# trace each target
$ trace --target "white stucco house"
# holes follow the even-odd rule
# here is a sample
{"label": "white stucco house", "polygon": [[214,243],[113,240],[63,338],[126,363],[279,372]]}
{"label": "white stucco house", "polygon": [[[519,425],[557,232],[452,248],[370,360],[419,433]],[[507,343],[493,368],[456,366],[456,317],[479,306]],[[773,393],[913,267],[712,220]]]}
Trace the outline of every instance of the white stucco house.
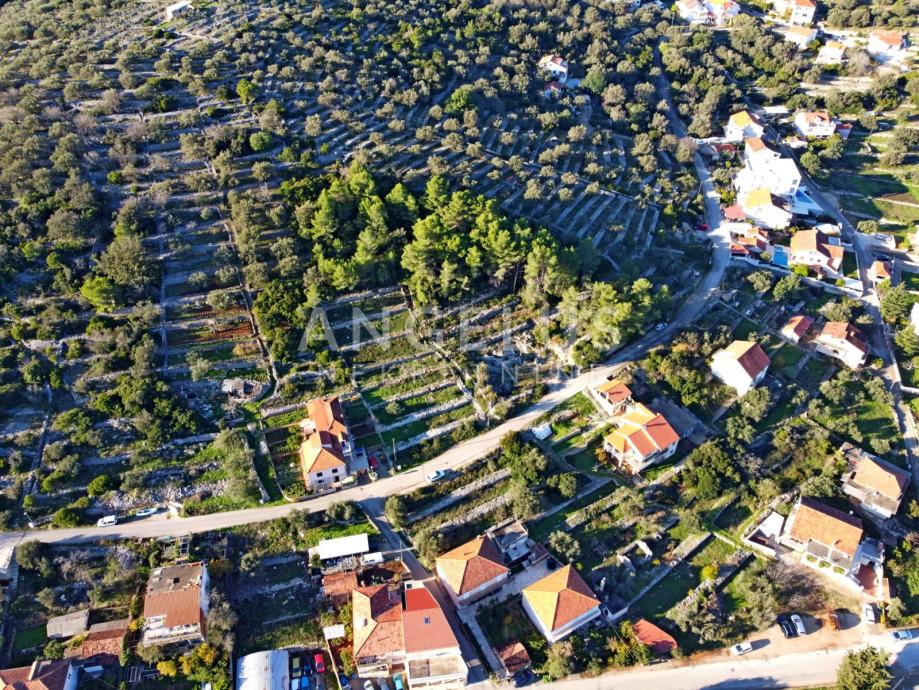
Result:
{"label": "white stucco house", "polygon": [[731,386],[741,397],[761,382],[767,373],[770,362],[768,355],[757,343],[750,341],[735,341],[726,348],[718,351],[714,354],[711,369],[713,376],[726,385]]}
{"label": "white stucco house", "polygon": [[725,141],[738,143],[750,137],[762,137],[764,131],[764,127],[758,119],[747,111],[741,111],[731,115],[725,128]]}
{"label": "white stucco house", "polygon": [[793,160],[782,156],[768,147],[758,136],[745,139],[744,154],[744,166],[734,178],[734,187],[742,194],[748,191],[763,188],[768,189],[771,194],[783,197],[793,196],[799,189],[802,181],[801,174]]}
{"label": "white stucco house", "polygon": [[739,201],[740,206],[747,218],[758,224],[770,229],[782,229],[788,227],[792,221],[793,215],[787,208],[788,204],[772,193],[768,187],[762,187],[747,191]]}
{"label": "white stucco house", "polygon": [[796,114],[794,121],[794,126],[797,132],[802,136],[806,138],[824,138],[832,136],[836,131],[836,123],[827,111],[801,111]]}
{"label": "white stucco house", "polygon": [[877,60],[882,63],[897,61],[904,57],[909,43],[907,34],[901,31],[887,30],[875,30],[870,33],[866,47],[866,51]]}

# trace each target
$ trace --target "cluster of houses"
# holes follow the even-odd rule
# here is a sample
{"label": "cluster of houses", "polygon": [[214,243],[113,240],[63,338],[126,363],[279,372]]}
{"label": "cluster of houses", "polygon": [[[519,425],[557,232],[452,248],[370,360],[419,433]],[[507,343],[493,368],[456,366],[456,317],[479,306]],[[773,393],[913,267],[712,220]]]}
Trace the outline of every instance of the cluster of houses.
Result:
{"label": "cluster of houses", "polygon": [[680,437],[664,415],[635,400],[631,388],[620,380],[610,380],[590,389],[591,396],[609,416],[615,427],[604,439],[603,447],[618,467],[632,474],[637,474],[654,464],[671,457],[676,451]]}
{"label": "cluster of houses", "polygon": [[[733,182],[737,195],[737,203],[725,210],[726,219],[735,221],[747,219],[760,226],[771,229],[782,229],[789,226],[797,214],[803,216],[819,213],[822,208],[808,195],[806,186],[802,185],[802,176],[795,162],[769,147],[764,141],[765,126],[758,117],[746,110],[731,115],[725,128],[724,142],[731,146],[743,142],[742,167],[735,176]],[[798,113],[793,120],[797,134],[805,139],[824,138],[837,134],[847,138],[850,128],[835,121],[824,111],[808,111]]]}
{"label": "cluster of houses", "polygon": [[722,26],[726,24],[740,12],[739,4],[733,0],[677,0],[676,7],[681,18],[692,24],[709,24],[717,26]]}
{"label": "cluster of houses", "polygon": [[853,507],[860,515],[834,507],[813,498],[802,497],[795,503],[787,517],[773,511],[746,536],[745,541],[758,550],[772,556],[789,552],[795,554],[799,562],[868,596],[880,600],[888,600],[891,595],[889,583],[883,574],[884,546],[880,541],[865,536],[863,518],[881,525],[896,513],[905,495],[910,476],[908,472],[846,442],[839,450],[847,465],[841,479],[841,488]]}
{"label": "cluster of houses", "polygon": [[[470,608],[489,597],[502,598],[507,593],[519,598],[519,602],[528,619],[549,644],[555,643],[596,622],[612,622],[625,615],[627,608],[624,602],[617,603],[615,613],[608,610],[574,566],[557,564],[545,550],[527,539],[525,530],[517,520],[511,520],[436,558],[436,575],[458,609]],[[529,655],[520,640],[505,640],[492,650],[508,675],[512,675],[531,665]],[[642,618],[633,624],[636,637],[658,654],[666,654],[676,649],[676,642],[669,634]]]}
{"label": "cluster of houses", "polygon": [[[129,619],[114,620],[89,624],[91,611],[86,609],[51,618],[47,622],[48,639],[68,641],[62,660],[36,660],[31,666],[0,670],[0,686],[6,690],[76,690],[81,677],[96,678],[102,675],[105,668],[119,663],[129,631]],[[141,646],[148,647],[172,644],[203,642],[205,638],[205,623],[210,597],[208,573],[205,562],[196,562],[156,568],[151,572],[144,599]]]}

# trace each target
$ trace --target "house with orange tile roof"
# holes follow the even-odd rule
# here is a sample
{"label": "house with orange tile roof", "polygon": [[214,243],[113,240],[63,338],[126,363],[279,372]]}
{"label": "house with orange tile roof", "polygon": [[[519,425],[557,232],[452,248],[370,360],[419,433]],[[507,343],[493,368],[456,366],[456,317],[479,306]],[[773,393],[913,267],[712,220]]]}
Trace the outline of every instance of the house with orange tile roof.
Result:
{"label": "house with orange tile roof", "polygon": [[750,137],[761,137],[765,131],[763,126],[759,119],[747,111],[740,111],[731,115],[725,128],[725,134],[724,139],[729,142],[741,142]]}
{"label": "house with orange tile roof", "polygon": [[384,584],[367,587],[360,587],[352,591],[352,625],[353,657],[357,672],[362,677],[386,677],[393,666],[403,665],[405,657],[405,648],[402,624],[402,604],[400,592]]}
{"label": "house with orange tile roof", "polygon": [[524,588],[521,593],[523,607],[529,618],[544,637],[551,643],[561,640],[601,615],[600,602],[580,575],[571,565],[566,565]]}
{"label": "house with orange tile roof", "polygon": [[362,677],[387,677],[397,670],[404,669],[409,688],[415,690],[436,687],[450,690],[465,686],[468,673],[456,636],[441,607],[426,588],[420,584],[401,591],[384,584],[358,588],[352,591],[352,626],[353,656],[358,674]]}
{"label": "house with orange tile roof", "polygon": [[340,606],[348,602],[351,598],[351,592],[359,587],[356,571],[351,570],[346,571],[326,573],[323,577],[321,591],[324,597],[330,600],[333,606]]}
{"label": "house with orange tile roof", "polygon": [[842,277],[842,266],[844,258],[844,250],[837,237],[829,237],[819,230],[812,229],[796,231],[790,240],[789,265],[802,265],[833,279]]}
{"label": "house with orange tile roof", "polygon": [[205,621],[209,607],[209,577],[205,562],[192,563],[156,568],[151,572],[144,600],[142,644],[145,647],[184,642],[192,643],[205,641]]}
{"label": "house with orange tile roof", "polygon": [[484,534],[436,558],[435,563],[436,574],[457,606],[463,606],[479,599],[503,585],[509,579],[510,571],[506,566],[500,550],[490,536]]}
{"label": "house with orange tile roof", "polygon": [[90,664],[96,664],[105,666],[118,665],[128,631],[129,619],[122,619],[91,625],[80,646],[65,651],[65,657],[76,656]]}
{"label": "house with orange tile roof", "polygon": [[659,627],[647,620],[642,618],[632,624],[632,628],[637,640],[641,643],[651,648],[652,652],[656,655],[661,656],[669,654],[676,650],[678,647],[677,641],[668,633]]}
{"label": "house with orange tile roof", "polygon": [[826,322],[814,340],[814,345],[817,351],[840,360],[852,369],[857,369],[865,363],[870,348],[863,333],[856,327],[846,322]]}
{"label": "house with orange tile roof", "polygon": [[68,658],[64,660],[36,660],[29,666],[6,669],[0,669],[0,689],[5,690],[76,690],[78,683],[78,670]]}
{"label": "house with orange tile roof", "polygon": [[341,444],[335,436],[325,431],[319,431],[309,436],[300,446],[299,455],[305,484],[309,489],[320,490],[340,485],[349,475],[348,467]]}
{"label": "house with orange tile roof", "polygon": [[781,335],[792,342],[797,343],[807,334],[814,322],[812,318],[806,315],[796,315],[791,317],[781,330]]}
{"label": "house with orange tile roof", "polygon": [[468,676],[468,668],[463,658],[458,640],[444,612],[429,590],[421,584],[404,591],[403,631],[405,646],[405,661],[406,679],[411,690],[421,690],[432,688],[451,690],[465,687]]}
{"label": "house with orange tile roof", "polygon": [[806,26],[810,26],[813,22],[816,9],[815,3],[811,0],[773,0],[773,7],[776,13],[783,19],[791,24]]}
{"label": "house with orange tile roof", "polygon": [[868,269],[868,277],[875,285],[882,281],[888,281],[892,278],[890,262],[880,260],[875,260]]}
{"label": "house with orange tile roof", "polygon": [[841,479],[843,492],[858,506],[868,514],[886,520],[896,514],[903,499],[910,479],[909,472],[848,443],[844,443],[840,450],[847,463],[847,469]]}
{"label": "house with orange tile roof", "polygon": [[352,474],[359,474],[367,471],[367,460],[363,449],[355,447],[351,433],[344,416],[342,405],[338,397],[325,397],[311,400],[306,405],[307,417],[300,422],[299,426],[305,439],[301,444],[299,451],[300,462],[305,484],[308,489],[320,491],[338,487]]}
{"label": "house with orange tile roof", "polygon": [[591,396],[604,411],[611,416],[619,414],[629,406],[633,401],[632,391],[625,383],[618,379],[614,379],[605,381],[597,386],[588,388]]}
{"label": "house with orange tile roof", "polygon": [[526,648],[520,641],[514,640],[494,648],[495,654],[501,663],[509,677],[513,676],[517,673],[531,667],[532,661]]}
{"label": "house with orange tile roof", "polygon": [[612,421],[617,427],[605,437],[603,448],[619,466],[635,474],[639,473],[648,467],[673,455],[681,438],[663,415],[650,409],[642,403],[635,403],[628,406],[625,411],[613,417]]}
{"label": "house with orange tile roof", "polygon": [[825,573],[845,577],[847,582],[864,589],[882,580],[883,546],[873,540],[864,539],[863,523],[858,517],[808,497],[802,497],[794,506],[785,522],[779,541],[783,545],[801,554],[801,563]]}
{"label": "house with orange tile roof", "polygon": [[867,52],[878,61],[884,63],[898,60],[905,55],[909,43],[908,36],[905,32],[893,30],[875,30],[870,33],[866,48]]}
{"label": "house with orange tile roof", "polygon": [[711,369],[712,374],[721,382],[733,388],[741,396],[760,383],[767,373],[770,362],[769,357],[759,345],[752,341],[735,341],[727,347],[714,353]]}
{"label": "house with orange tile roof", "polygon": [[806,138],[826,138],[832,136],[836,131],[836,122],[827,111],[801,111],[796,114],[794,121],[794,126],[797,132],[802,136]]}

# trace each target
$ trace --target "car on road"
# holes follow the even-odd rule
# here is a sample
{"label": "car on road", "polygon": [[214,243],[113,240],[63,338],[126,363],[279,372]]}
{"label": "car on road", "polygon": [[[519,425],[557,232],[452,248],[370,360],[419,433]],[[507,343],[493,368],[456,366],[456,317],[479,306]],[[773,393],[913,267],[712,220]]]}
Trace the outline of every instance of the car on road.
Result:
{"label": "car on road", "polygon": [[914,635],[911,630],[897,630],[891,632],[892,638],[896,641],[904,641],[913,639]]}
{"label": "car on road", "polygon": [[324,658],[323,653],[319,652],[314,655],[314,666],[317,674],[321,674],[325,672]]}
{"label": "car on road", "polygon": [[155,514],[159,511],[158,507],[150,507],[146,508],[140,509],[134,512],[134,517],[147,517]]}
{"label": "car on road", "polygon": [[873,605],[869,603],[863,604],[863,614],[867,622],[874,624],[878,622],[876,613]]}
{"label": "car on road", "polygon": [[797,633],[795,627],[788,618],[789,617],[783,615],[778,617],[777,622],[783,634],[786,639],[797,637]]}
{"label": "car on road", "polygon": [[751,643],[747,642],[743,642],[733,645],[730,649],[731,653],[736,656],[741,656],[753,651],[753,647]]}
{"label": "car on road", "polygon": [[790,616],[791,621],[795,628],[797,635],[803,636],[807,634],[807,631],[802,618],[800,615],[795,613]]}
{"label": "car on road", "polygon": [[96,524],[100,527],[111,526],[117,524],[118,520],[116,515],[110,515],[102,517],[98,520]]}
{"label": "car on road", "polygon": [[442,470],[435,470],[427,475],[428,482],[436,482],[441,480],[446,477],[446,471]]}
{"label": "car on road", "polygon": [[665,322],[659,322],[654,326],[654,330],[658,332],[662,331],[667,327],[667,323]]}

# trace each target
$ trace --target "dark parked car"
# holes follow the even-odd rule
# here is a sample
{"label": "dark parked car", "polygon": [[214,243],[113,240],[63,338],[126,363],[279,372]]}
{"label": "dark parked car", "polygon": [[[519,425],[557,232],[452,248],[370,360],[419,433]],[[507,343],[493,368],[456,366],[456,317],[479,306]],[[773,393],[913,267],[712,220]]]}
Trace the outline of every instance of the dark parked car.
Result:
{"label": "dark parked car", "polygon": [[527,668],[516,673],[513,677],[513,683],[514,687],[522,687],[531,684],[537,680],[531,669]]}
{"label": "dark parked car", "polygon": [[785,638],[789,639],[792,638],[797,637],[797,632],[795,627],[787,616],[783,615],[778,617],[777,622]]}

